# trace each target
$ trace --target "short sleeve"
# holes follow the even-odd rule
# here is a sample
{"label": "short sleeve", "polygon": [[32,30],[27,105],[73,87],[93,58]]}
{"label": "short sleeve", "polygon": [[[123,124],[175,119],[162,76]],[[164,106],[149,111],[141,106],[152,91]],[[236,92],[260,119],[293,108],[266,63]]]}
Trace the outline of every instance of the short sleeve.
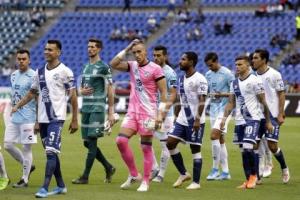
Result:
{"label": "short sleeve", "polygon": [[75,88],[75,81],[74,76],[72,70],[66,67],[65,70],[65,74],[63,78],[63,82],[66,89],[69,90],[73,88]]}
{"label": "short sleeve", "polygon": [[285,90],[284,85],[284,81],[283,83],[282,77],[280,73],[275,73],[273,77],[273,83],[275,87],[276,92],[277,91],[283,91]]}
{"label": "short sleeve", "polygon": [[162,68],[158,66],[158,67],[155,68],[153,72],[154,79],[157,81],[164,77],[164,74]]}
{"label": "short sleeve", "polygon": [[230,70],[227,74],[227,82],[228,86],[230,86],[232,82],[235,78],[232,72]]}
{"label": "short sleeve", "polygon": [[168,82],[169,88],[177,88],[177,83],[178,85],[177,80],[177,76],[175,72],[173,71],[171,74],[170,78]]}
{"label": "short sleeve", "polygon": [[35,90],[39,90],[39,81],[38,72],[38,68],[34,73],[33,79],[31,87],[31,89]]}
{"label": "short sleeve", "polygon": [[230,84],[230,88],[229,92],[230,94],[234,94],[233,84],[233,80]]}
{"label": "short sleeve", "polygon": [[256,95],[259,94],[265,93],[262,81],[260,80],[262,79],[257,78],[256,80],[258,81],[255,83],[253,83],[254,90]]}

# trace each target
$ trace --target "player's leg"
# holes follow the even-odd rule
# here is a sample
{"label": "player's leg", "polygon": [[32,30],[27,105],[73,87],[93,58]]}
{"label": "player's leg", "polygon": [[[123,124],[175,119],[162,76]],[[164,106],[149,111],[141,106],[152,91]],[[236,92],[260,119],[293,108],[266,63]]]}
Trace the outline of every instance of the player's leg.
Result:
{"label": "player's leg", "polygon": [[228,157],[228,153],[225,141],[225,136],[223,132],[220,139],[220,163],[222,171],[222,172],[218,178],[220,180],[226,180],[231,179],[230,173],[229,172]]}
{"label": "player's leg", "polygon": [[[2,154],[0,151],[0,190],[4,190],[7,186],[9,183],[9,179],[6,171],[4,159]],[[1,151],[1,147],[0,145],[0,149]]]}
{"label": "player's leg", "polygon": [[23,156],[22,152],[19,148],[15,146],[16,143],[20,143],[20,130],[19,125],[15,124],[10,121],[8,121],[8,122],[6,125],[4,139],[4,149],[18,162],[22,165],[23,165]]}
{"label": "player's leg", "polygon": [[180,174],[179,178],[177,180],[173,185],[173,187],[177,188],[177,187],[181,186],[183,182],[191,179],[191,176],[187,171],[185,167],[182,155],[177,147],[178,143],[181,141],[186,141],[186,131],[185,126],[182,125],[178,123],[175,123],[175,127],[172,133],[168,136],[167,143],[167,148],[168,148],[173,162],[176,168]]}
{"label": "player's leg", "polygon": [[[157,161],[154,148],[152,146],[153,158],[153,163],[151,173],[150,180],[152,180],[157,177],[157,176],[159,172],[159,165]],[[157,132],[156,131],[154,135],[159,141],[159,136]]]}
{"label": "player's leg", "polygon": [[272,157],[272,153],[269,148],[268,146],[268,142],[266,138],[265,138],[262,140],[265,151],[264,155],[265,157],[264,161],[265,161],[264,165],[265,165],[263,173],[263,177],[269,177],[272,173],[273,166]]}

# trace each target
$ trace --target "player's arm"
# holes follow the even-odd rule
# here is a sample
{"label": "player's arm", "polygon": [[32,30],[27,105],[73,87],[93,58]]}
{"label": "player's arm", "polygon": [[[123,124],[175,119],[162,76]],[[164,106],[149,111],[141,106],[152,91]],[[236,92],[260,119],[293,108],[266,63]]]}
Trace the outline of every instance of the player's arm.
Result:
{"label": "player's arm", "polygon": [[114,113],[114,88],[112,83],[108,83],[107,85],[108,99],[108,117],[110,124],[111,127],[115,122]]}
{"label": "player's arm", "polygon": [[277,95],[279,100],[278,104],[279,108],[279,113],[277,117],[277,118],[279,125],[283,124],[284,123],[285,115],[284,109],[285,101],[285,92],[283,91],[277,91]]}
{"label": "player's arm", "polygon": [[158,78],[160,79],[156,81],[156,83],[160,93],[160,102],[159,106],[158,115],[156,121],[156,128],[158,128],[161,124],[164,119],[165,119],[166,113],[167,94],[167,86],[165,77],[161,77],[162,78]]}
{"label": "player's arm", "polygon": [[199,95],[198,98],[199,103],[198,105],[194,123],[193,128],[196,132],[199,130],[200,126],[200,120],[205,107],[205,105],[206,95]]}
{"label": "player's arm", "polygon": [[35,104],[36,108],[36,119],[34,127],[34,133],[36,134],[41,130],[39,130],[38,115],[38,95],[36,95],[35,98],[36,106]]}
{"label": "player's arm", "polygon": [[179,94],[176,94],[176,96],[174,104],[175,104],[174,107],[174,113],[175,119],[174,120],[175,122],[177,118],[181,109],[180,97]]}
{"label": "player's arm", "polygon": [[17,111],[17,110],[25,105],[33,99],[37,94],[37,90],[34,89],[30,89],[30,90],[17,104],[13,107],[11,112],[13,113]]}
{"label": "player's arm", "polygon": [[262,105],[263,107],[263,111],[266,121],[266,127],[269,133],[272,133],[273,132],[273,128],[270,118],[270,112],[265,99],[265,94],[263,93],[258,94],[256,95],[259,101]]}
{"label": "player's arm", "polygon": [[71,88],[69,91],[70,102],[72,107],[72,118],[71,123],[69,127],[70,133],[73,133],[77,131],[78,127],[78,104],[76,90],[75,88]]}
{"label": "player's arm", "polygon": [[129,65],[127,61],[124,61],[125,55],[126,57],[127,52],[129,52],[134,45],[140,42],[140,41],[136,39],[132,41],[126,48],[121,51],[110,61],[110,65],[113,69],[121,71],[129,71]]}
{"label": "player's arm", "polygon": [[236,102],[235,95],[231,93],[230,94],[228,98],[228,102],[225,107],[224,111],[223,118],[220,124],[220,128],[221,130],[224,129],[225,123],[228,117],[231,113],[232,111],[236,106]]}

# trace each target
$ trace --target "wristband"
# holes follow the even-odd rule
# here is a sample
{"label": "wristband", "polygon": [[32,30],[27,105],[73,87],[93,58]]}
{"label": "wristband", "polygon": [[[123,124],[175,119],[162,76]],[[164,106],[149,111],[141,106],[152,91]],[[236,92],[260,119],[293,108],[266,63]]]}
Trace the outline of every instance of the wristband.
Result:
{"label": "wristband", "polygon": [[165,102],[161,102],[159,105],[159,110],[163,112],[166,110],[166,103]]}

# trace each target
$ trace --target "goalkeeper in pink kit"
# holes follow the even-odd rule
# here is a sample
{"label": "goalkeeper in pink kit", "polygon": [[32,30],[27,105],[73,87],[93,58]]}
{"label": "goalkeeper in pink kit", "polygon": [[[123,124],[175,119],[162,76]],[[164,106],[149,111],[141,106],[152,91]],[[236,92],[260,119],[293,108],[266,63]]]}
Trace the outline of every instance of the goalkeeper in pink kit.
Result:
{"label": "goalkeeper in pink kit", "polygon": [[[131,88],[127,113],[122,123],[120,132],[116,140],[117,145],[123,159],[129,170],[130,175],[126,181],[121,185],[121,189],[127,189],[135,182],[142,181],[137,191],[141,192],[145,192],[149,190],[149,180],[153,163],[152,140],[154,133],[154,129],[160,128],[162,122],[170,105],[166,103],[166,99],[167,89],[166,82],[162,68],[147,58],[147,51],[145,46],[140,40],[133,40],[125,49],[120,52],[111,60],[110,64],[113,69],[130,73],[130,80]],[[139,174],[135,164],[133,153],[128,144],[129,139],[137,133],[141,136],[141,147],[144,157],[144,172],[143,177]],[[125,56],[130,50],[136,61],[124,61]],[[158,92],[161,94],[159,107],[157,109],[157,100]],[[155,121],[153,128],[147,127],[147,122],[153,122]]]}

